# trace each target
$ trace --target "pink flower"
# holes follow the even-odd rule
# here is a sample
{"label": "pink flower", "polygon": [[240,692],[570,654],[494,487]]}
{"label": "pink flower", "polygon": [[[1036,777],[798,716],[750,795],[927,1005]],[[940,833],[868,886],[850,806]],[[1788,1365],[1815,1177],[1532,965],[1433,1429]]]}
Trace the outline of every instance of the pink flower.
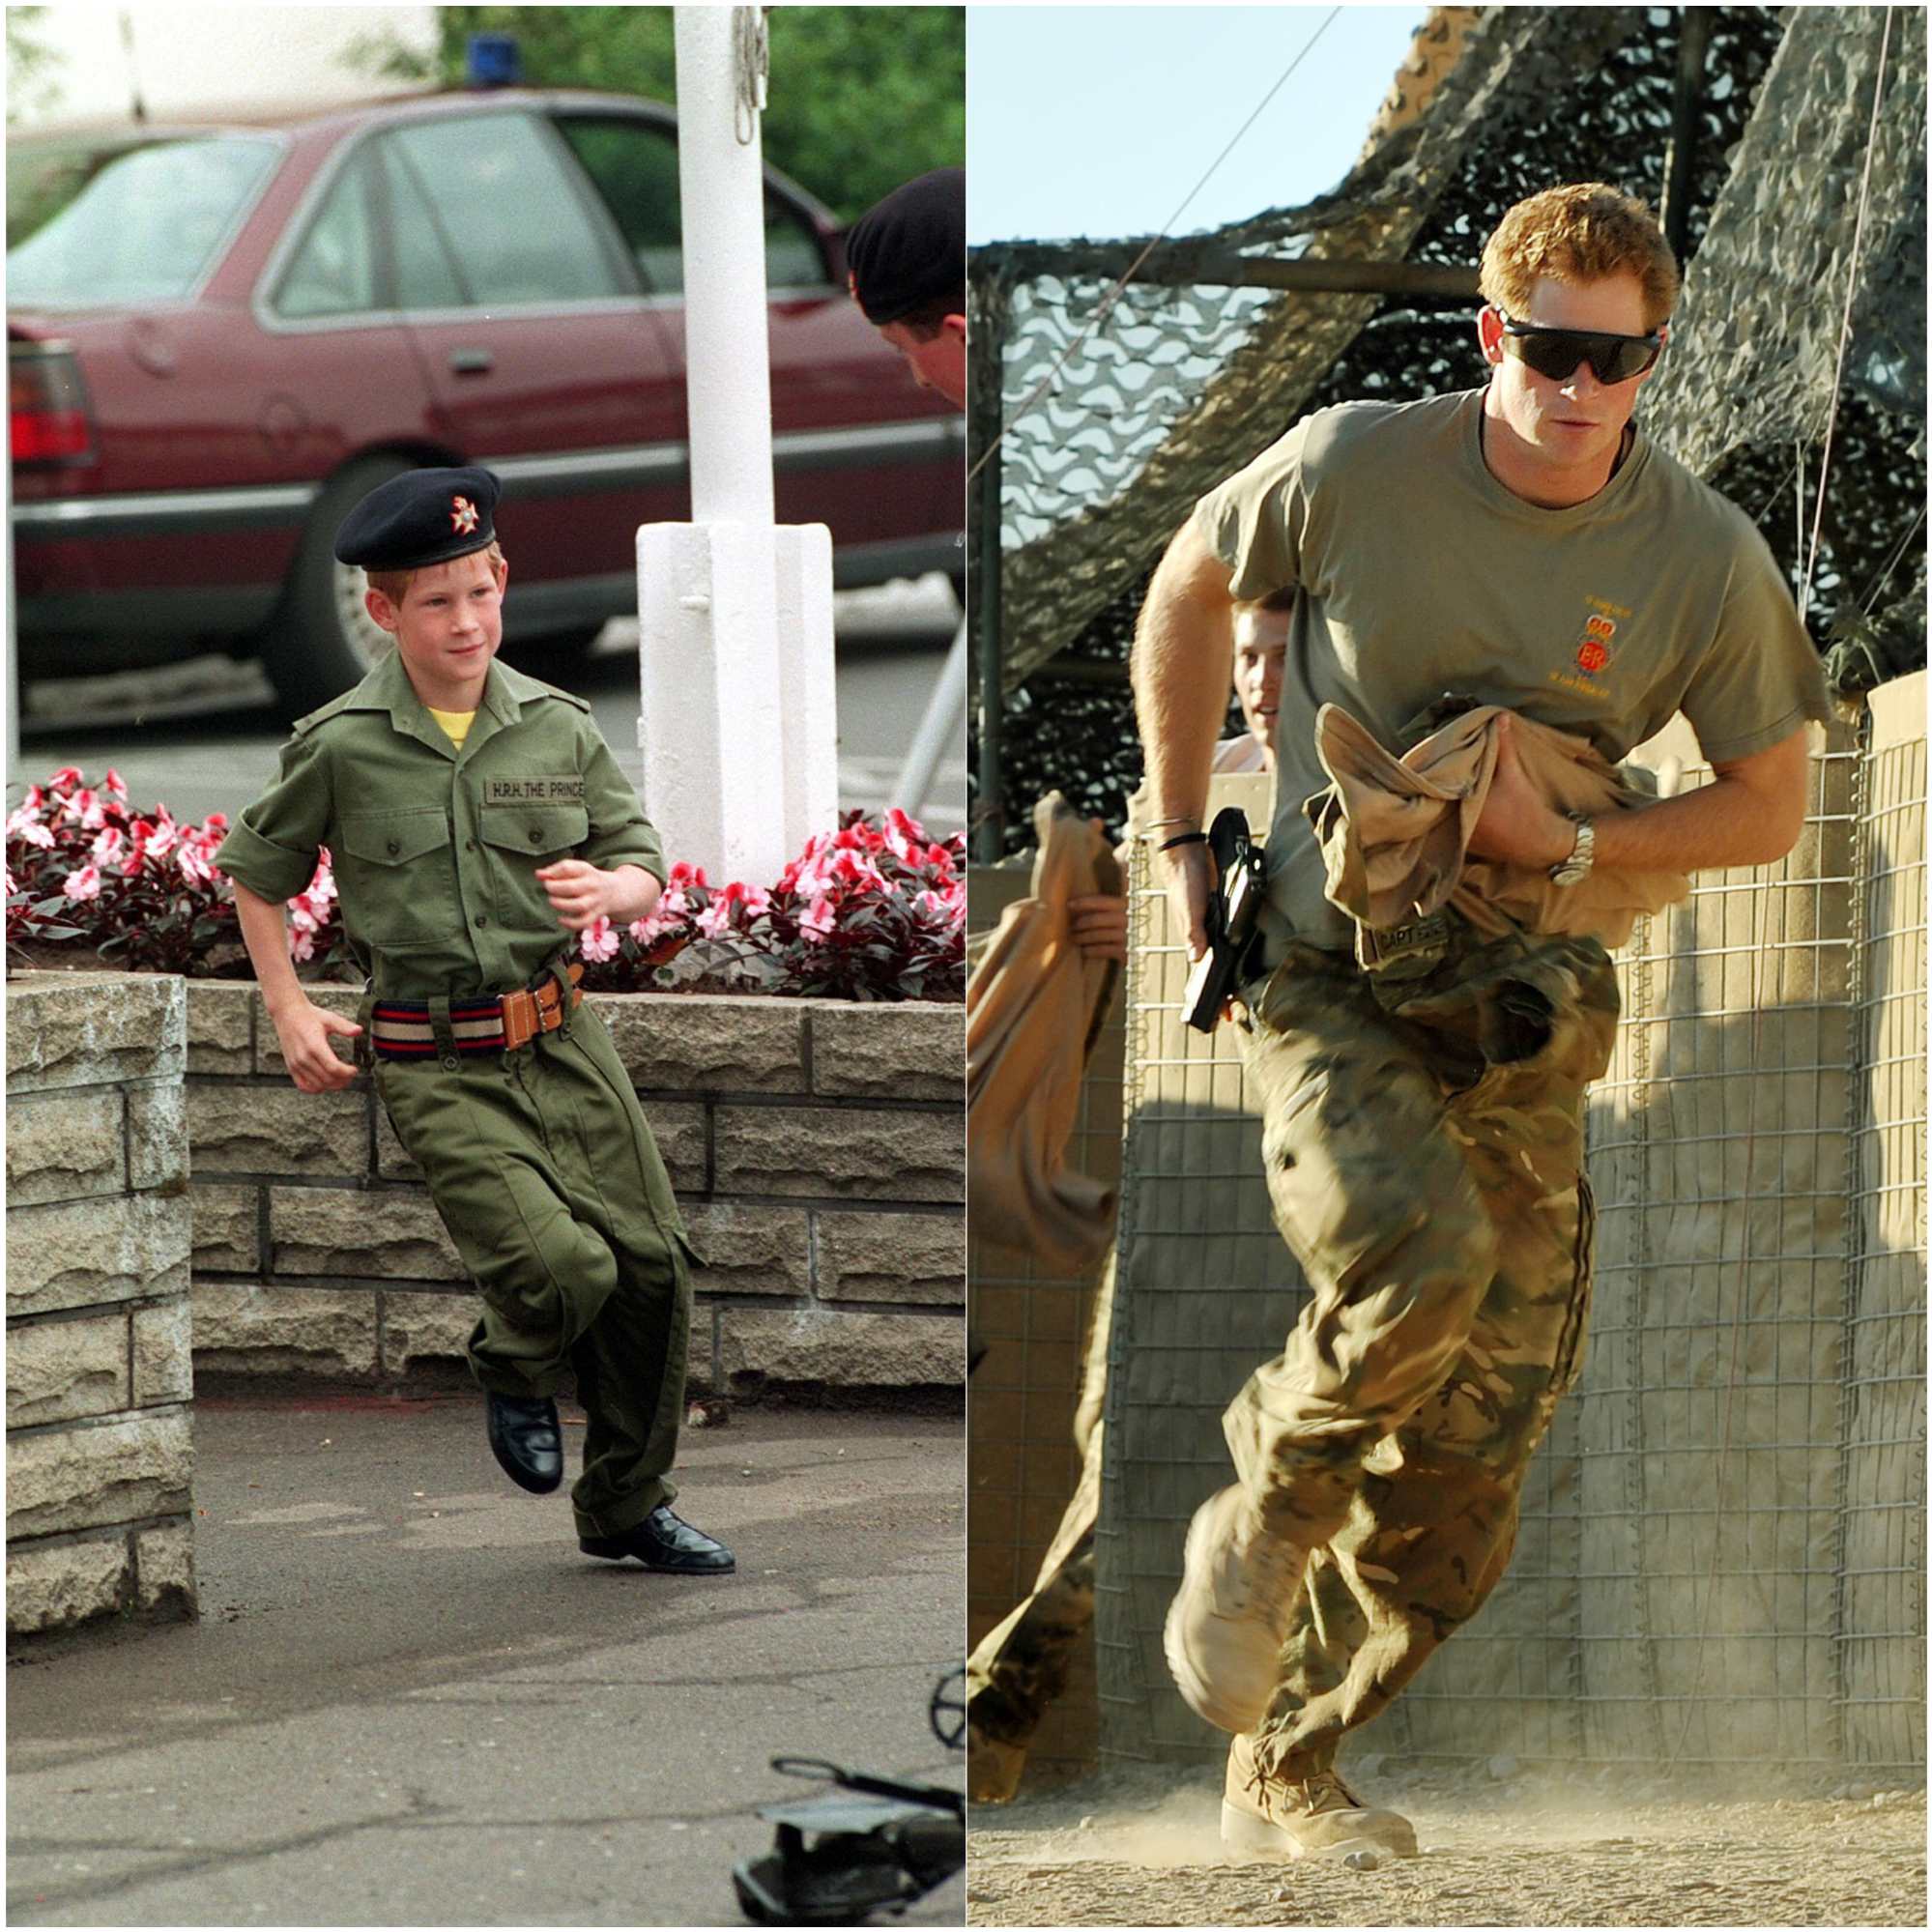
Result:
{"label": "pink flower", "polygon": [[104,823],[104,808],[98,796],[91,789],[84,788],[74,792],[66,803],[65,816],[78,821],[84,830],[97,830]]}
{"label": "pink flower", "polygon": [[144,843],[145,854],[155,858],[164,857],[180,842],[182,827],[163,813],[155,822],[152,830],[147,833]]}
{"label": "pink flower", "polygon": [[37,820],[26,818],[21,811],[17,811],[8,820],[6,830],[9,837],[18,837],[28,844],[43,850],[52,849],[56,844],[55,834]]}
{"label": "pink flower", "polygon": [[48,781],[48,791],[56,796],[65,796],[81,784],[83,775],[77,767],[66,766],[54,773]]}
{"label": "pink flower", "polygon": [[202,885],[213,881],[214,870],[193,844],[184,841],[177,854],[177,865],[183,877],[191,884]]}
{"label": "pink flower", "polygon": [[812,899],[806,912],[799,920],[800,933],[822,941],[829,937],[836,923],[836,910],[831,897],[822,894]]}
{"label": "pink flower", "polygon": [[128,796],[127,787],[115,768],[109,767],[102,781],[102,789],[112,797],[125,803]]}
{"label": "pink flower", "polygon": [[127,838],[119,826],[104,825],[92,844],[90,855],[97,864],[111,865],[122,856]]}
{"label": "pink flower", "polygon": [[603,963],[614,957],[620,949],[620,939],[607,915],[600,915],[579,934],[578,944],[583,957],[590,963]]}
{"label": "pink flower", "polygon": [[69,901],[79,902],[93,900],[99,898],[101,883],[99,868],[93,865],[87,865],[68,875],[63,885],[63,894]]}

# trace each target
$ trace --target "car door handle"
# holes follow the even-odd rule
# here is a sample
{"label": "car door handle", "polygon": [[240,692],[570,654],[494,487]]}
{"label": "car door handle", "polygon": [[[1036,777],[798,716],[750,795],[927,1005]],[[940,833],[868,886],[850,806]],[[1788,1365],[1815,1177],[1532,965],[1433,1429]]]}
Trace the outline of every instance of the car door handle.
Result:
{"label": "car door handle", "polygon": [[459,375],[472,375],[489,373],[494,367],[494,355],[486,349],[453,349],[448,356],[448,365],[453,373]]}

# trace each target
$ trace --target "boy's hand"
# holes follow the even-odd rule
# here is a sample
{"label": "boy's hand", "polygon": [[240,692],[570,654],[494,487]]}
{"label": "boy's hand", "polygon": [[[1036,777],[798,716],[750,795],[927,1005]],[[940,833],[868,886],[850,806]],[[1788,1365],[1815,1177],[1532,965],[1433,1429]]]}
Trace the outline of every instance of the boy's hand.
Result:
{"label": "boy's hand", "polygon": [[599,917],[612,914],[613,875],[580,859],[568,858],[536,869],[535,876],[542,883],[560,924],[569,931],[583,931]]}
{"label": "boy's hand", "polygon": [[329,1012],[304,999],[280,1014],[272,1014],[280,1049],[295,1084],[304,1092],[316,1093],[343,1089],[357,1079],[358,1068],[339,1059],[329,1044],[332,1035],[355,1039],[364,1030],[359,1024]]}

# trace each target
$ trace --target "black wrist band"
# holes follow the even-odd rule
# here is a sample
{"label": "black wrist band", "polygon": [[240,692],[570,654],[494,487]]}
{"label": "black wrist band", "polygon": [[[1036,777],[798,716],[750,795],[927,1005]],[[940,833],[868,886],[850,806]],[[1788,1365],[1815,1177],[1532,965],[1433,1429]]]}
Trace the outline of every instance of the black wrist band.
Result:
{"label": "black wrist band", "polygon": [[1208,834],[1199,830],[1194,830],[1174,837],[1162,842],[1156,850],[1165,851],[1180,847],[1193,844],[1204,844],[1208,842]]}

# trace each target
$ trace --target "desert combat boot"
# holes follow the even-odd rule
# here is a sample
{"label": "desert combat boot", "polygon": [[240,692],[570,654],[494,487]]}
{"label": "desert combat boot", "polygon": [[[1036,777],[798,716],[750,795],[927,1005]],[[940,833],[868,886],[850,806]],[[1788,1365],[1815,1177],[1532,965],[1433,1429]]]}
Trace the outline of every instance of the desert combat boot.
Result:
{"label": "desert combat boot", "polygon": [[1359,1851],[1407,1858],[1418,1855],[1414,1827],[1397,1812],[1365,1806],[1332,1768],[1298,1776],[1290,1766],[1278,1773],[1264,1770],[1252,1736],[1238,1735],[1232,1740],[1226,1773],[1221,1832],[1224,1842],[1245,1850],[1296,1859],[1313,1857],[1341,1859]]}
{"label": "desert combat boot", "polygon": [[1165,1654],[1177,1687],[1190,1706],[1210,1723],[1236,1734],[1256,1728],[1279,1686],[1279,1661],[1306,1561],[1304,1550],[1267,1531],[1246,1491],[1238,1484],[1215,1494],[1195,1513],[1186,1541],[1182,1582],[1168,1609],[1164,1631]]}

